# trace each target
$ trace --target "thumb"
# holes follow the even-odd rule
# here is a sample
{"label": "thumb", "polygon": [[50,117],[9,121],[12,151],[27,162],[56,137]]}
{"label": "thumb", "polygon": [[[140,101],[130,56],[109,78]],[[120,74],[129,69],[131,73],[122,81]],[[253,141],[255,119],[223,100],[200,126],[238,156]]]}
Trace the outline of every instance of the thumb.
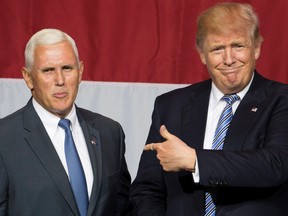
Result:
{"label": "thumb", "polygon": [[167,140],[170,139],[174,138],[172,137],[174,136],[170,133],[169,132],[166,127],[167,126],[163,125],[160,127],[160,135]]}

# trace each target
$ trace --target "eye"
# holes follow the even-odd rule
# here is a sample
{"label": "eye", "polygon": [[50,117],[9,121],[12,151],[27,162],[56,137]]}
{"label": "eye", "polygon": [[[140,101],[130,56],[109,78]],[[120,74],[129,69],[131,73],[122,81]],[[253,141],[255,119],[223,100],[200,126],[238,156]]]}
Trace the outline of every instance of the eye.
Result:
{"label": "eye", "polygon": [[49,67],[50,68],[45,68],[40,71],[43,73],[44,73],[48,74],[54,72],[55,68]]}
{"label": "eye", "polygon": [[241,44],[237,44],[233,45],[233,47],[234,49],[239,51],[243,49],[245,46]]}
{"label": "eye", "polygon": [[219,54],[223,51],[224,47],[220,46],[219,47],[215,47],[211,49],[211,52],[217,54]]}
{"label": "eye", "polygon": [[75,68],[71,66],[66,65],[68,66],[64,66],[62,67],[62,71],[67,72],[69,72],[73,70]]}

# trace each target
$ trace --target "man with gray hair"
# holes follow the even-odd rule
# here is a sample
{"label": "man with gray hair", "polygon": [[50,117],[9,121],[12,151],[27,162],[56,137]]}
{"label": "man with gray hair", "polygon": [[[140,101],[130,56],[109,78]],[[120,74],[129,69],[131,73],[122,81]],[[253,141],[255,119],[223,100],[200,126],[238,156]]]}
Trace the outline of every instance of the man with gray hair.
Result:
{"label": "man with gray hair", "polygon": [[75,106],[75,100],[82,77],[83,69],[83,62],[79,60],[78,50],[74,41],[68,34],[56,29],[43,29],[32,36],[26,46],[25,53],[25,66],[22,70],[23,77],[32,94],[31,98],[25,107],[0,120],[0,215],[6,215],[29,216],[33,215],[50,216],[89,215],[93,216],[114,215],[123,215],[127,213],[130,178],[124,155],[125,151],[124,133],[120,124],[113,120],[96,113]]}

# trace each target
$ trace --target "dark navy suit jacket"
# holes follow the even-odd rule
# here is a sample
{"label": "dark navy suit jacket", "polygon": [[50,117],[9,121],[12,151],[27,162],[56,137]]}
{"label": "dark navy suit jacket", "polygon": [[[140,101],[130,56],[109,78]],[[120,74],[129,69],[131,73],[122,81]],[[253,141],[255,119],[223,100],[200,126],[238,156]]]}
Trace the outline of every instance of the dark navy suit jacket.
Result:
{"label": "dark navy suit jacket", "polygon": [[[70,216],[79,214],[70,184],[67,175],[48,135],[30,100],[26,106],[13,114],[0,120],[0,215],[30,216],[34,215],[39,216]],[[110,119],[95,113],[80,108],[76,108],[77,115],[85,137],[92,166],[94,177],[92,192],[87,215],[93,216],[116,215],[123,215],[128,204],[128,200],[130,183],[130,176],[126,164],[124,156],[125,151],[124,134],[120,125],[116,122]]]}
{"label": "dark navy suit jacket", "polygon": [[163,141],[159,133],[160,125],[165,124],[169,132],[177,136],[190,146],[196,150],[200,174],[200,183],[194,183],[191,173],[187,172],[164,172],[154,151],[144,151],[141,157],[138,173],[132,185],[131,194],[131,200],[134,206],[134,215],[145,216],[165,215],[170,216],[204,216],[204,191],[210,191],[217,206],[217,215],[240,216],[259,216],[266,215],[281,216],[287,215],[288,199],[288,86],[264,78],[256,72],[249,90],[238,106],[225,138],[224,149],[220,151],[203,150],[203,145],[209,99],[211,88],[211,80],[209,80],[167,93],[157,97],[152,117],[152,124],[148,136],[147,143]]}

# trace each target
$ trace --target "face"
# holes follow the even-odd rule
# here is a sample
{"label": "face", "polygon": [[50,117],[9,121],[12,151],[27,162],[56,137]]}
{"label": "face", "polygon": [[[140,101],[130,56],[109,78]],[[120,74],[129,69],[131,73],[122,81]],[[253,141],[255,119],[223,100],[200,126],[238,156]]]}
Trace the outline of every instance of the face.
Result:
{"label": "face", "polygon": [[227,94],[236,93],[242,90],[247,86],[250,81],[252,77],[256,62],[260,54],[260,45],[256,45],[252,43],[250,38],[248,34],[234,33],[229,33],[224,35],[212,34],[208,34],[204,41],[203,48],[199,52],[202,63],[206,65],[209,73],[213,82],[222,93]]}
{"label": "face", "polygon": [[83,66],[82,62],[78,65],[76,56],[70,43],[66,42],[62,42],[54,45],[41,45],[36,47],[34,55],[34,65],[31,71],[29,71],[25,68],[23,68],[22,73],[27,86],[31,89],[32,95],[37,102],[49,112],[62,118],[66,116],[71,110],[76,97],[77,96],[78,88],[82,78]]}

